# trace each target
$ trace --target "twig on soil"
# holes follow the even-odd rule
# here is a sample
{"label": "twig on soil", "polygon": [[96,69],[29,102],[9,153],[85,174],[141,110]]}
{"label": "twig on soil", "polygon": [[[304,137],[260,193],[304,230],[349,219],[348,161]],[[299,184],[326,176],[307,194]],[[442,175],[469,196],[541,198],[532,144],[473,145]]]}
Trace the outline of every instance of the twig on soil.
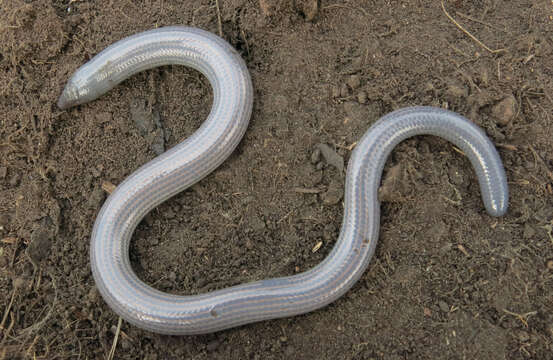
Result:
{"label": "twig on soil", "polygon": [[5,311],[4,315],[0,324],[0,330],[3,330],[6,321],[9,313],[10,313],[11,307],[13,304],[14,299],[17,291],[17,287],[14,286],[14,287],[10,301]]}
{"label": "twig on soil", "polygon": [[514,145],[502,143],[496,143],[496,146],[507,150],[514,151],[518,151],[518,148]]}
{"label": "twig on soil", "polygon": [[456,14],[462,17],[472,21],[475,22],[482,24],[499,31],[506,32],[506,30],[502,29],[491,24],[475,18],[457,11]]}
{"label": "twig on soil", "polygon": [[336,147],[348,150],[348,151],[352,151],[355,147],[357,144],[357,142],[353,142],[352,144],[348,145],[335,144]]}
{"label": "twig on soil", "polygon": [[482,47],[491,53],[497,53],[504,52],[507,50],[505,49],[492,49],[487,46],[468,31],[461,26],[447,11],[445,8],[444,1],[442,0],[441,3],[444,14],[462,31]]}
{"label": "twig on soil", "polygon": [[291,211],[287,213],[287,214],[277,221],[277,224],[279,224],[283,221],[287,219],[294,211],[295,210],[291,210]]}
{"label": "twig on soil", "polygon": [[221,17],[219,4],[219,0],[215,0],[216,7],[218,20],[218,28],[219,36],[222,37],[223,37],[222,28],[222,22]]}
{"label": "twig on soil", "polygon": [[118,340],[119,335],[121,331],[122,319],[123,318],[119,317],[114,339],[113,342],[111,349],[108,355],[107,360],[112,360],[114,356]]}
{"label": "twig on soil", "polygon": [[470,255],[466,249],[462,244],[458,244],[457,246],[458,250],[462,252],[466,257],[470,257]]}
{"label": "twig on soil", "polygon": [[[35,337],[28,348],[25,354],[29,359],[31,356],[31,351],[36,344],[40,337],[41,336],[37,335]],[[34,357],[32,358],[37,358],[35,357]]]}
{"label": "twig on soil", "polygon": [[11,320],[10,324],[6,330],[5,329],[4,335],[2,339],[2,341],[0,341],[0,348],[1,350],[4,346],[5,341],[7,338],[13,327],[15,323],[15,319],[13,313],[13,311],[10,315]]}
{"label": "twig on soil", "polygon": [[246,47],[246,51],[248,55],[249,56],[250,56],[250,52],[249,45],[246,38],[245,33],[243,29],[240,29],[240,31],[241,35]]}
{"label": "twig on soil", "polygon": [[12,255],[10,261],[10,268],[14,268],[13,267],[15,260],[17,251],[19,244],[19,239],[20,238],[16,237],[16,241],[14,246]]}
{"label": "twig on soil", "polygon": [[503,309],[503,313],[504,312],[507,314],[514,316],[520,320],[527,329],[528,327],[528,321],[527,323],[528,318],[532,315],[536,315],[537,313],[537,311],[532,311],[524,314],[520,314],[512,312],[506,309]]}

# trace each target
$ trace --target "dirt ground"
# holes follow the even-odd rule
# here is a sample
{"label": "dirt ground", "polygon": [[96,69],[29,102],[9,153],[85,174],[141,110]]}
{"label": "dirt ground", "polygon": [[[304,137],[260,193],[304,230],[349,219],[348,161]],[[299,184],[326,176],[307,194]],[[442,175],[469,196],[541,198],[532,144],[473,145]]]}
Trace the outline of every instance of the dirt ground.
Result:
{"label": "dirt ground", "polygon": [[243,56],[252,75],[255,90],[254,111],[249,129],[235,153],[215,172],[190,189],[163,204],[146,217],[134,235],[131,253],[134,268],[143,280],[161,290],[181,294],[197,294],[243,282],[303,272],[321,261],[331,251],[342,220],[344,174],[330,156],[320,157],[319,148],[347,162],[353,145],[382,114],[411,105],[441,106],[463,114],[482,127],[497,146],[505,165],[510,189],[510,208],[507,216],[496,219],[485,214],[474,172],[466,158],[453,145],[433,137],[416,137],[400,144],[387,163],[382,194],[381,234],[375,255],[363,277],[344,297],[324,309],[301,316],[257,323],[204,336],[169,337],[149,333],[122,322],[114,359],[551,359],[553,355],[553,66],[553,3],[549,0],[447,0],[443,9],[441,1],[419,0],[304,1],[280,0],[252,0],[150,1],[0,0],[0,359],[103,359],[109,356],[118,322],[95,288],[89,265],[89,239],[94,220],[109,190],[144,163],[191,134],[207,116],[213,99],[207,80],[197,72],[173,65],[137,74],[97,101],[62,112],[55,105],[66,81],[77,68],[108,45],[128,35],[160,26],[184,24],[222,34]]}

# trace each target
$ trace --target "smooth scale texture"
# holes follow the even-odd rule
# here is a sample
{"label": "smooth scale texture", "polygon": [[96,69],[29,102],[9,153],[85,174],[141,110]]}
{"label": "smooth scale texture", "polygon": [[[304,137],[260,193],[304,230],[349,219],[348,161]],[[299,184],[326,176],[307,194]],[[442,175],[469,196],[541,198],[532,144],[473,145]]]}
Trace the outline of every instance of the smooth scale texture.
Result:
{"label": "smooth scale texture", "polygon": [[449,111],[428,107],[406,108],[386,115],[373,125],[358,143],[351,156],[347,171],[344,216],[340,235],[332,251],[322,263],[309,271],[292,276],[258,281],[194,296],[179,296],[160,292],[139,280],[131,268],[128,252],[132,234],[140,220],[157,205],[193,184],[211,172],[231,154],[245,132],[252,109],[252,85],[246,66],[234,49],[223,40],[213,34],[197,29],[182,27],[168,27],[145,32],[124,39],[107,48],[78,70],[69,81],[58,103],[62,109],[95,99],[122,81],[139,71],[167,64],[182,64],[197,69],[209,79],[214,92],[213,108],[208,118],[197,132],[184,141],[139,169],[118,186],[105,203],[96,220],[91,240],[91,261],[94,278],[101,295],[114,311],[128,321],[142,328],[163,334],[196,334],[212,332],[257,321],[306,313],[327,305],[346,293],[364,272],[374,252],[379,233],[379,203],[377,194],[384,165],[389,154],[400,141],[415,135],[428,134],[439,136],[452,142],[467,155],[476,171],[486,209],[491,216],[502,216],[508,209],[508,191],[505,173],[498,153],[483,131],[464,117]]}

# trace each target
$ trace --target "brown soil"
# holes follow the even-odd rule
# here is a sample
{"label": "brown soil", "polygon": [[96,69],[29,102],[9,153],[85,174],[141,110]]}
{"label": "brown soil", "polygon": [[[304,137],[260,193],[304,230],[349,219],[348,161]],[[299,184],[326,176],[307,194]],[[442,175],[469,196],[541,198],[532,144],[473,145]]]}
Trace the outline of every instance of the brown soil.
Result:
{"label": "brown soil", "polygon": [[[337,169],[341,157],[347,162],[352,145],[381,116],[397,108],[415,105],[444,106],[468,117],[483,128],[499,148],[510,181],[511,203],[508,215],[497,220],[485,214],[475,176],[466,158],[447,142],[431,137],[417,137],[400,144],[388,162],[382,193],[382,230],[376,254],[361,280],[344,297],[324,309],[302,316],[253,324],[205,336],[170,337],[149,333],[123,322],[114,358],[123,359],[551,359],[553,351],[553,75],[553,6],[550,0],[447,0],[446,12],[483,44],[468,36],[446,16],[440,1],[335,0],[219,0],[222,35],[243,54],[256,87],[252,122],[237,151],[208,178],[151,212],[135,233],[130,256],[140,277],[160,290],[183,294],[199,293],[253,280],[304,271],[320,262],[332,248],[341,224],[344,172]],[[185,24],[219,33],[217,2],[204,0],[189,4],[176,0],[130,1],[4,0],[0,2],[0,262],[0,359],[106,358],[110,352],[118,319],[98,294],[90,272],[88,244],[94,219],[109,189],[165,148],[189,136],[209,113],[212,96],[207,80],[194,71],[178,66],[151,70],[133,77],[97,101],[63,112],[54,104],[71,73],[114,40],[157,26]]]}

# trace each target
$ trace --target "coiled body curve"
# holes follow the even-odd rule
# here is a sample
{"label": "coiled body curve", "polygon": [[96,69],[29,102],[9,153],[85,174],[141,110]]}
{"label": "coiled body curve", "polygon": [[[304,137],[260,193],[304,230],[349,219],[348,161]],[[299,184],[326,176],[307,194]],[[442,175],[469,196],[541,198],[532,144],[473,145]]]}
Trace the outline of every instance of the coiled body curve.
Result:
{"label": "coiled body curve", "polygon": [[223,162],[234,150],[246,130],[252,109],[253,95],[251,80],[245,64],[233,48],[217,36],[198,29],[183,27],[169,27],[149,31],[126,38],[110,46],[80,68],[69,81],[58,103],[62,109],[95,99],[116,85],[139,71],[166,64],[180,64],[193,67],[203,73],[209,80],[214,92],[213,106],[208,118],[192,136],[142,167],[125,179],[110,196],[97,216],[91,239],[91,267],[96,284],[103,298],[114,311],[132,324],[151,331],[166,334],[198,334],[212,332],[252,322],[306,313],[327,305],[346,293],[362,275],[374,253],[378,238],[380,217],[378,195],[382,171],[388,155],[399,142],[411,136],[426,134],[439,136],[455,144],[467,155],[476,171],[485,207],[491,216],[502,216],[508,209],[508,191],[505,173],[496,149],[482,130],[465,118],[453,112],[431,107],[415,107],[398,110],[383,117],[372,126],[358,143],[351,156],[347,169],[344,214],[339,238],[328,257],[313,269],[296,275],[253,282],[194,296],[182,296],[163,293],[142,282],[132,270],[128,253],[132,233],[142,218],[157,205],[203,178]]}

